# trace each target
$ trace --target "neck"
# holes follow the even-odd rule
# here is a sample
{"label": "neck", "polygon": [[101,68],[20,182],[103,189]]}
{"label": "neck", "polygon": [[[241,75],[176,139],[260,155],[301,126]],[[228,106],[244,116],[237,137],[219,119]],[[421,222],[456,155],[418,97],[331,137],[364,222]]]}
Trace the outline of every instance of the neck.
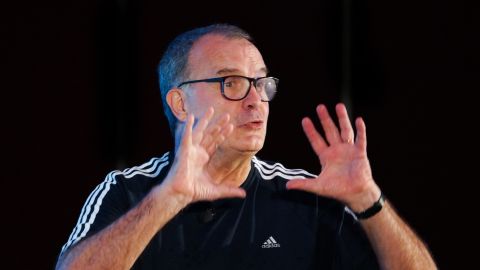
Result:
{"label": "neck", "polygon": [[[234,150],[224,150],[219,147],[211,157],[207,165],[207,170],[217,184],[222,183],[229,185],[238,187],[246,180],[251,168],[251,160],[255,154],[255,152],[242,152]],[[181,136],[177,136],[175,140],[175,153],[178,149]]]}
{"label": "neck", "polygon": [[211,158],[209,163],[207,169],[210,175],[215,179],[217,183],[222,183],[233,186],[240,186],[246,179],[248,175],[251,168],[251,160],[253,156],[253,153],[240,153],[236,151],[225,151],[219,148],[214,154]]}

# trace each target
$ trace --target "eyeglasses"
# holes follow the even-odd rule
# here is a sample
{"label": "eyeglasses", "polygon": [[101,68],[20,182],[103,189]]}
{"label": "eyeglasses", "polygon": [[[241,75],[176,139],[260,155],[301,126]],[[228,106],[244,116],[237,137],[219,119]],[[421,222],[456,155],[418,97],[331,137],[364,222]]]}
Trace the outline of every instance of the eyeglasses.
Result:
{"label": "eyeglasses", "polygon": [[251,88],[252,82],[258,94],[260,94],[261,100],[265,102],[271,101],[274,97],[277,91],[279,79],[272,77],[265,77],[253,78],[237,75],[231,75],[233,76],[228,76],[204,79],[200,80],[195,80],[187,81],[180,83],[177,87],[179,88],[186,84],[204,82],[216,82],[220,83],[221,87],[221,92],[224,98],[229,100],[236,101],[244,99],[249,93]]}

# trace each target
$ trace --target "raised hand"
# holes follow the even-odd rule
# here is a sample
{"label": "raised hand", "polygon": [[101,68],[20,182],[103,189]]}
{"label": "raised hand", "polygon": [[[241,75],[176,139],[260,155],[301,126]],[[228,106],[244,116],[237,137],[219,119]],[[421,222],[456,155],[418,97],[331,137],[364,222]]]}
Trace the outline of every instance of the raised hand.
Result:
{"label": "raised hand", "polygon": [[207,169],[210,159],[218,147],[233,130],[233,125],[229,123],[230,115],[224,115],[214,122],[210,123],[214,112],[213,108],[209,108],[205,114],[194,127],[194,115],[190,114],[184,127],[182,138],[176,154],[174,162],[164,184],[169,186],[175,195],[179,195],[188,203],[205,200],[213,200],[221,198],[234,197],[245,197],[245,191],[240,188],[216,183],[209,173]]}
{"label": "raised hand", "polygon": [[326,139],[316,130],[312,122],[309,118],[303,118],[302,125],[305,133],[312,147],[319,159],[322,170],[316,179],[296,179],[290,180],[287,184],[287,189],[295,189],[307,191],[319,195],[333,198],[343,202],[354,211],[361,211],[371,205],[380,195],[380,191],[373,179],[371,169],[367,155],[366,148],[367,143],[365,122],[360,118],[357,118],[355,122],[357,133],[356,138],[344,104],[337,104],[336,111],[338,117],[340,130],[335,124],[324,105],[317,106],[317,113],[324,131]]}

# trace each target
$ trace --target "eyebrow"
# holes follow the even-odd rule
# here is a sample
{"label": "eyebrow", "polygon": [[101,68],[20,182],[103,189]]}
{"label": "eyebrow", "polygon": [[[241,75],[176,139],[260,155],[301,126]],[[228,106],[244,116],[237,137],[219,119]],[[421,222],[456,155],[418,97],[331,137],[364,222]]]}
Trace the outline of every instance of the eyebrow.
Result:
{"label": "eyebrow", "polygon": [[[240,70],[235,68],[224,68],[216,72],[217,75],[224,75],[231,74],[240,73]],[[263,73],[268,74],[268,69],[266,67],[262,67],[260,70],[260,72],[265,72]]]}

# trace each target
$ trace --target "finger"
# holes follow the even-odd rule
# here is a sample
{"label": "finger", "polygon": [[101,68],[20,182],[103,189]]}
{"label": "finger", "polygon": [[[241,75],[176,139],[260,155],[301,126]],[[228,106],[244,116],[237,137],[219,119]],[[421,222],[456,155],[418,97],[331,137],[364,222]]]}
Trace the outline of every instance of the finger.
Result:
{"label": "finger", "polygon": [[229,113],[224,115],[215,120],[210,120],[210,122],[206,129],[205,128],[204,134],[209,134],[213,135],[216,131],[217,133],[217,129],[221,129],[228,124],[228,123],[230,119]]}
{"label": "finger", "polygon": [[209,131],[204,133],[203,138],[201,144],[204,148],[208,148],[210,145],[220,133],[221,131],[221,127],[217,126],[215,126],[210,128],[207,130]]}
{"label": "finger", "polygon": [[[204,133],[204,135],[201,145],[208,151],[212,145],[221,143],[218,141],[220,134],[224,133],[229,130],[227,129],[230,118],[229,114],[227,114],[223,116],[215,123],[211,123],[210,125]],[[220,140],[222,141],[225,139],[223,138]]]}
{"label": "finger", "polygon": [[327,147],[327,145],[325,141],[321,135],[318,132],[310,119],[306,117],[302,121],[302,126],[305,133],[315,153],[319,156],[322,151]]}
{"label": "finger", "polygon": [[286,187],[289,190],[300,190],[305,191],[319,195],[322,195],[323,188],[319,182],[312,179],[292,179],[287,182]]}
{"label": "finger", "polygon": [[211,107],[209,107],[203,116],[196,125],[193,134],[193,142],[196,143],[200,143],[203,138],[204,132],[207,126],[213,115],[214,111],[215,110]]}
{"label": "finger", "polygon": [[358,117],[355,122],[356,125],[357,135],[355,144],[361,149],[364,151],[366,151],[367,144],[366,131],[366,126],[362,118],[360,117]]}
{"label": "finger", "polygon": [[221,142],[223,142],[225,138],[223,135],[219,135],[216,140],[211,142],[208,146],[205,146],[205,148],[207,152],[210,156],[213,155],[216,150]]}
{"label": "finger", "polygon": [[230,123],[229,123],[223,127],[222,130],[222,134],[225,138],[229,136],[233,131],[234,127],[234,125]]}
{"label": "finger", "polygon": [[318,106],[317,107],[317,113],[323,128],[325,132],[326,138],[329,144],[339,143],[341,142],[341,138],[337,127],[330,116],[326,108],[323,104]]}
{"label": "finger", "polygon": [[[230,116],[229,114],[225,114],[219,121],[218,126],[220,128],[220,132],[215,136],[213,137],[216,142],[217,143],[221,143],[233,130],[233,124],[230,123]],[[223,139],[218,136],[222,135],[224,137]]]}
{"label": "finger", "polygon": [[217,143],[213,143],[211,144],[207,147],[205,148],[209,156],[212,156],[214,154],[218,147],[218,144]]}
{"label": "finger", "polygon": [[189,114],[187,117],[187,121],[183,131],[181,142],[181,145],[187,145],[191,144],[192,136],[192,131],[194,120],[195,119],[193,114]]}
{"label": "finger", "polygon": [[224,129],[229,125],[230,121],[230,115],[228,114],[223,115],[218,121],[217,120],[216,126],[220,128],[221,131],[223,131],[223,129]]}
{"label": "finger", "polygon": [[219,185],[221,186],[217,186],[217,190],[219,195],[218,198],[218,199],[223,198],[245,198],[246,196],[246,192],[244,189],[237,187],[228,186],[224,185]]}
{"label": "finger", "polygon": [[339,122],[339,124],[341,132],[341,137],[343,140],[343,142],[349,143],[353,144],[354,140],[354,133],[345,105],[341,103],[340,103],[336,105],[336,110]]}
{"label": "finger", "polygon": [[223,142],[233,130],[233,126],[234,125],[230,124],[226,127],[221,129],[221,133],[214,137],[214,140],[206,147],[204,148],[206,149],[208,154],[211,155],[217,150],[218,146],[222,144]]}

